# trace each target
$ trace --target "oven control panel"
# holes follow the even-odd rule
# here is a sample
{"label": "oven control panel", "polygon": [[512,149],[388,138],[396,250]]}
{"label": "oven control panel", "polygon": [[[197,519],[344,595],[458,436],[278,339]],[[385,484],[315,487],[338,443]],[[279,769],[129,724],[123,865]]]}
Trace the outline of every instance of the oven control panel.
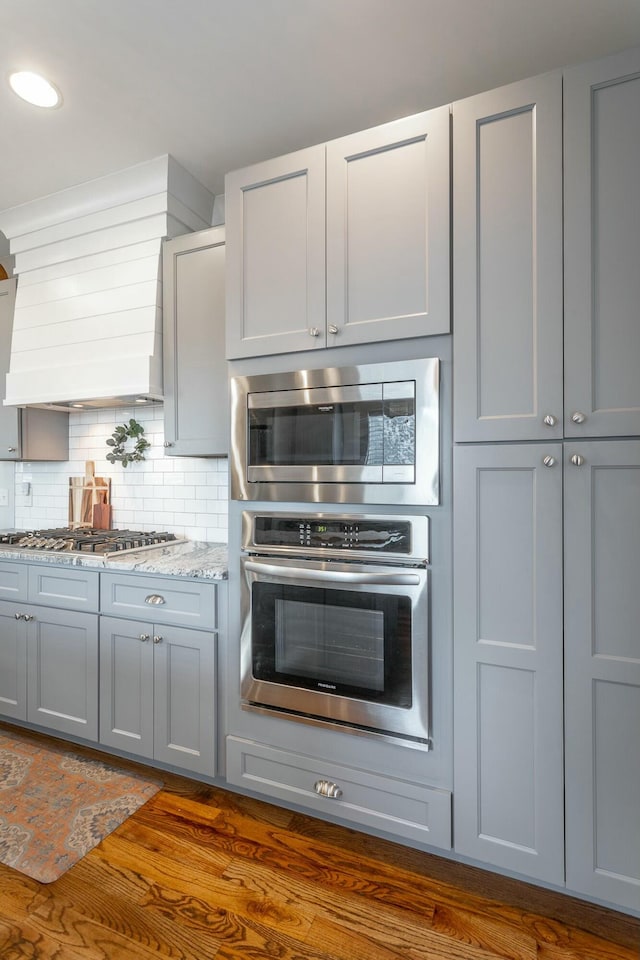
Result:
{"label": "oven control panel", "polygon": [[[246,514],[245,534],[243,546],[245,550],[262,550],[266,552],[301,552],[325,555],[332,553],[347,554],[376,554],[409,558],[415,556],[414,525],[418,520],[426,529],[427,518],[384,517],[319,515],[261,514]],[[417,539],[425,542],[419,555],[426,560],[426,536]]]}

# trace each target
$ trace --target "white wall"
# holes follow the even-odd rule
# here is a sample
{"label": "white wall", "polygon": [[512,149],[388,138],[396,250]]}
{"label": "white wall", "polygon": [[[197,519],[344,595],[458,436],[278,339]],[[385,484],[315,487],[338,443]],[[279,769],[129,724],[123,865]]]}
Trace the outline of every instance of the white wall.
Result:
{"label": "white wall", "polygon": [[[95,475],[112,478],[112,526],[121,528],[167,530],[190,539],[227,543],[228,463],[226,458],[205,459],[168,457],[164,455],[164,421],[162,404],[154,407],[140,407],[74,412],[69,417],[70,446],[69,461],[62,463],[19,463],[15,465],[15,522],[6,524],[21,529],[33,529],[67,525],[69,476],[85,476],[85,460],[95,460]],[[130,464],[124,469],[120,463],[112,465],[105,460],[108,449],[106,442],[118,424],[126,423],[132,416],[145,427],[145,436],[151,443],[144,462]],[[24,482],[31,483],[31,493],[27,497],[21,491]]]}

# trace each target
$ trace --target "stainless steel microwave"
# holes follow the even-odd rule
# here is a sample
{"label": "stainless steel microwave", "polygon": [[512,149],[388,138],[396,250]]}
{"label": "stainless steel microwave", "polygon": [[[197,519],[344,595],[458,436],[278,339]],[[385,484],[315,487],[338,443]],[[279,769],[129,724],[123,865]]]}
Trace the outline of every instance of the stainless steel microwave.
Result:
{"label": "stainless steel microwave", "polygon": [[230,465],[232,499],[243,501],[409,504],[439,504],[440,423],[439,396],[440,363],[438,357],[340,368],[329,368],[233,378],[231,382],[232,436]]}

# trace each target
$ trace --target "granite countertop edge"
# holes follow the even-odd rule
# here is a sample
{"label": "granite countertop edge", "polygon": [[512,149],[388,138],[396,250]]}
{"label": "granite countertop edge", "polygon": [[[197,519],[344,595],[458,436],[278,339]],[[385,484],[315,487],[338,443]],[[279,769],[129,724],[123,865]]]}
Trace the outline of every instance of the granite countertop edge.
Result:
{"label": "granite countertop edge", "polygon": [[165,544],[120,555],[96,556],[88,553],[82,556],[53,552],[39,553],[33,550],[8,547],[0,549],[0,560],[16,560],[72,567],[77,567],[110,571],[127,571],[198,579],[222,581],[228,578],[228,544],[197,541],[185,541]]}

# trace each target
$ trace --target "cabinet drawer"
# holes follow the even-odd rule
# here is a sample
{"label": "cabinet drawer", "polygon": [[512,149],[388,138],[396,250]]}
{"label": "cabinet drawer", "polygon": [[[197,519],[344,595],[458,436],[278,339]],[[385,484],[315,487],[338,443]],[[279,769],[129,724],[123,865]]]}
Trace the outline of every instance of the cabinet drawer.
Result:
{"label": "cabinet drawer", "polygon": [[[227,779],[231,784],[276,798],[302,805],[320,813],[384,831],[399,837],[446,849],[451,849],[451,794],[447,791],[316,759],[234,737],[227,737]],[[341,795],[337,800],[316,793],[315,784],[324,780],[339,787]]]}
{"label": "cabinet drawer", "polygon": [[207,629],[215,629],[217,620],[216,587],[213,583],[130,576],[106,573],[101,576],[101,593],[100,600],[102,613],[120,617],[150,620],[154,623],[171,624]]}
{"label": "cabinet drawer", "polygon": [[25,564],[2,561],[0,564],[0,599],[19,601],[26,601],[28,593],[28,568]]}
{"label": "cabinet drawer", "polygon": [[28,595],[29,602],[47,605],[53,607],[90,612],[98,612],[98,588],[99,576],[98,572],[79,569],[71,569],[43,563],[29,566]]}

